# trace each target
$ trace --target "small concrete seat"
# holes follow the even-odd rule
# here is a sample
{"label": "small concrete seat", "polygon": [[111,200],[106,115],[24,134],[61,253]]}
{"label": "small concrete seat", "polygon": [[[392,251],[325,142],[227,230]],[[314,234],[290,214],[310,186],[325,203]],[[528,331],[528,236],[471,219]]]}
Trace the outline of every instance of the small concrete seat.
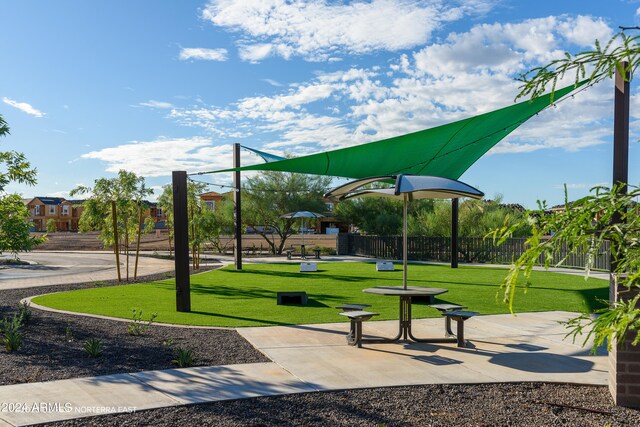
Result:
{"label": "small concrete seat", "polygon": [[357,311],[361,311],[366,308],[371,306],[368,304],[343,304],[345,305],[338,306],[335,308],[343,310],[344,312]]}
{"label": "small concrete seat", "polygon": [[347,342],[349,345],[356,346],[360,349],[362,347],[361,343],[362,337],[362,322],[370,319],[374,316],[380,315],[376,313],[364,311],[345,311],[338,314],[345,316],[349,318],[351,322],[350,332],[347,336]]}
{"label": "small concrete seat", "polygon": [[451,311],[444,312],[441,314],[447,318],[447,319],[451,319],[457,322],[457,332],[456,336],[457,340],[457,347],[465,347],[464,332],[464,322],[470,318],[479,314],[478,312],[465,311],[461,310],[453,310]]}
{"label": "small concrete seat", "polygon": [[[450,311],[459,310],[467,308],[467,306],[458,305],[454,304],[440,303],[442,304],[433,304],[428,306],[439,310],[443,314]],[[455,336],[451,329],[451,318],[446,316],[445,321],[445,335],[449,337],[450,336]]]}

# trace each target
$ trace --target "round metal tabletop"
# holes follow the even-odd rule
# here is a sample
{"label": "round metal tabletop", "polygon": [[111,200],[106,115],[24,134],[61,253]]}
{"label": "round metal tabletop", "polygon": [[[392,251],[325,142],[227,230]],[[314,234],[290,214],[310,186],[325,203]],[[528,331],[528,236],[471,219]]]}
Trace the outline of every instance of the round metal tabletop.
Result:
{"label": "round metal tabletop", "polygon": [[443,288],[430,288],[414,286],[408,286],[406,289],[401,286],[380,286],[376,287],[363,289],[363,292],[367,293],[394,296],[418,296],[439,295],[448,292],[448,290]]}

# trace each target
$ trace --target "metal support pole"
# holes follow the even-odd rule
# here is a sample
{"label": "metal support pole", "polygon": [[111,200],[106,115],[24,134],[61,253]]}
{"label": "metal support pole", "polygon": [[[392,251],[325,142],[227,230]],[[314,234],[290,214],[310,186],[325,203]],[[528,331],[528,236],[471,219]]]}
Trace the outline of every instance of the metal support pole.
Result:
{"label": "metal support pole", "polygon": [[[619,185],[621,194],[627,194],[628,174],[629,130],[630,81],[630,73],[627,72],[625,78],[621,75],[618,68],[616,68],[615,78],[614,101],[614,124],[613,147],[613,186]],[[621,222],[621,213],[615,213],[612,219],[613,224]],[[616,260],[612,256],[611,261],[611,272],[615,271],[617,264]],[[628,63],[622,61],[621,66],[626,68]]]}
{"label": "metal support pole", "polygon": [[175,248],[176,293],[176,307],[178,312],[190,312],[190,287],[189,264],[188,212],[187,211],[187,175],[185,171],[173,171],[172,175],[173,187],[174,242]]}
{"label": "metal support pole", "polygon": [[[242,270],[242,231],[241,208],[241,178],[240,171],[235,171],[233,176],[234,188],[234,200],[235,208],[234,212],[235,228],[235,239],[234,258],[236,270]],[[234,143],[233,162],[233,167],[238,168],[241,166],[240,161],[240,143]]]}
{"label": "metal support pole", "polygon": [[452,201],[452,218],[451,241],[451,268],[458,268],[458,247],[459,213],[459,199],[455,197]]}
{"label": "metal support pole", "polygon": [[403,285],[404,289],[407,289],[407,268],[408,248],[407,227],[408,205],[408,196],[405,192],[403,200],[403,261]]}

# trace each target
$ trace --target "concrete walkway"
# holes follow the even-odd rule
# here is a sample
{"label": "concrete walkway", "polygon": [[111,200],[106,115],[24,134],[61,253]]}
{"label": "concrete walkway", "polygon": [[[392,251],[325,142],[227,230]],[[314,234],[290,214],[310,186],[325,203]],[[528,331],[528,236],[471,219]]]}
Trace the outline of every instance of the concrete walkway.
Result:
{"label": "concrete walkway", "polygon": [[[0,290],[89,282],[115,280],[117,276],[115,257],[111,251],[90,252],[82,251],[76,252],[32,252],[20,255],[21,259],[31,264],[0,269]],[[174,271],[174,261],[142,256],[139,259],[138,276],[142,276],[170,271]],[[129,275],[133,277],[135,261],[135,256],[129,256]],[[125,277],[126,259],[123,255],[120,259],[122,277]]]}
{"label": "concrete walkway", "polygon": [[[563,339],[567,331],[558,322],[574,317],[576,313],[558,312],[522,313],[516,317],[509,315],[478,316],[466,322],[467,348],[458,348],[453,344],[436,345],[409,343],[366,345],[362,350],[346,345],[345,337],[348,327],[347,323],[247,328],[239,328],[238,332],[270,358],[273,362],[156,371],[4,386],[0,387],[0,427],[17,426],[103,414],[224,400],[305,392],[402,385],[542,381],[602,385],[607,383],[607,358],[605,354],[591,355],[588,350]],[[414,321],[414,333],[423,336],[443,336],[443,319],[421,319]],[[397,321],[365,322],[364,329],[366,335],[391,336],[397,327]]]}

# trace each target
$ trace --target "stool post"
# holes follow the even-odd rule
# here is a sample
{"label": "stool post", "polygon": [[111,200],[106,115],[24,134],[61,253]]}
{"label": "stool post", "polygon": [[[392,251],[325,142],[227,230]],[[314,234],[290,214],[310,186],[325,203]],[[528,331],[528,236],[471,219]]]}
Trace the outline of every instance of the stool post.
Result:
{"label": "stool post", "polygon": [[457,346],[460,347],[465,347],[464,332],[464,319],[460,318],[458,319],[457,320],[457,339],[458,341]]}

